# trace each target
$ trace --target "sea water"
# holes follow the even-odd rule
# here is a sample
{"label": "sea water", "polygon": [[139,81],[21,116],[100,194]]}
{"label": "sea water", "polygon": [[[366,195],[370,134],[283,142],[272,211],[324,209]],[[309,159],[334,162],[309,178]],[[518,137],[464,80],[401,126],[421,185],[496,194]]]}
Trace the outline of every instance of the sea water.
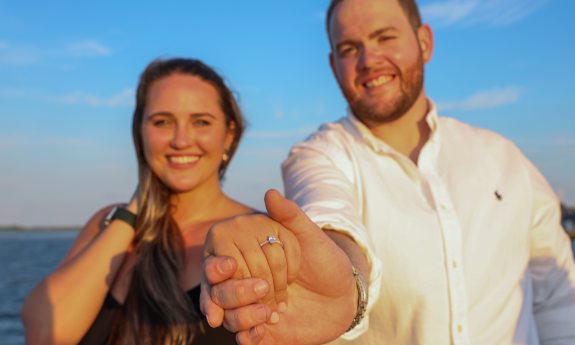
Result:
{"label": "sea water", "polygon": [[54,269],[62,259],[77,235],[78,231],[0,231],[0,345],[24,345],[24,329],[21,322],[20,313],[24,300],[34,286]]}

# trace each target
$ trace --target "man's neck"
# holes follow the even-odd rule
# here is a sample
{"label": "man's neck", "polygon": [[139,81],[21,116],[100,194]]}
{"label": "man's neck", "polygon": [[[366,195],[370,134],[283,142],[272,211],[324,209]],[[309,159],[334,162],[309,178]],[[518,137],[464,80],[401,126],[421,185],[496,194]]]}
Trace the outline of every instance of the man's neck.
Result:
{"label": "man's neck", "polygon": [[417,165],[420,152],[427,141],[429,137],[431,130],[426,120],[426,116],[429,110],[427,99],[423,89],[421,93],[411,108],[401,118],[389,123],[381,124],[360,119],[370,130],[373,134],[394,149],[412,160]]}

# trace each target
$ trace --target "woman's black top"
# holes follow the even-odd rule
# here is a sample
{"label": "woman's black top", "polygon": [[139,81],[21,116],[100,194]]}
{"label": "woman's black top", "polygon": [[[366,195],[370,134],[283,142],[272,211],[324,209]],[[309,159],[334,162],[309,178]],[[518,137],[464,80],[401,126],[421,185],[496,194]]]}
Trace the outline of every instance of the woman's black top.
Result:
{"label": "woman's black top", "polygon": [[[113,297],[109,292],[101,310],[93,324],[79,344],[80,345],[105,345],[108,341],[116,315],[120,311],[121,306]],[[194,309],[201,318],[202,327],[197,327],[192,343],[193,345],[214,344],[237,344],[236,341],[235,333],[230,332],[223,327],[213,328],[208,324],[206,318],[201,312],[199,304],[200,294],[200,286],[197,286],[187,292],[193,304]],[[204,332],[201,331],[203,328]]]}

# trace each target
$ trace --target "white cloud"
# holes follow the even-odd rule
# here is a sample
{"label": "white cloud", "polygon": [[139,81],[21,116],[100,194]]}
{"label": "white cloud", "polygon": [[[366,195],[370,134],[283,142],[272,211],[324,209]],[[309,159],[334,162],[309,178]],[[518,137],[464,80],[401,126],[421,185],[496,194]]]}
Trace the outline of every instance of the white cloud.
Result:
{"label": "white cloud", "polygon": [[87,104],[93,106],[122,107],[134,107],[134,97],[135,93],[134,89],[130,88],[125,88],[122,92],[112,96],[112,97],[105,99],[79,91],[73,93],[67,96],[59,97],[53,100],[58,103],[69,104]]}
{"label": "white cloud", "polygon": [[433,2],[420,7],[422,16],[425,21],[438,26],[447,26],[457,24],[464,26],[469,26],[479,24],[485,24],[495,26],[509,25],[526,17],[551,0],[448,0],[446,1]]}
{"label": "white cloud", "polygon": [[5,41],[0,41],[0,64],[15,66],[29,65],[58,60],[108,56],[112,54],[111,49],[93,40],[88,40],[84,41],[70,43],[64,46],[47,48],[38,46],[21,44],[11,44]]}
{"label": "white cloud", "polygon": [[252,138],[263,138],[270,139],[289,138],[307,135],[311,134],[316,128],[316,126],[306,125],[296,130],[290,131],[280,131],[276,132],[272,131],[252,132],[248,132],[245,136]]}
{"label": "white cloud", "polygon": [[488,91],[480,92],[466,99],[461,101],[442,103],[438,103],[437,107],[439,111],[456,110],[467,110],[484,109],[495,108],[503,105],[515,103],[520,97],[521,93],[519,89],[514,87],[510,87],[503,89],[497,89]]}
{"label": "white cloud", "polygon": [[75,57],[82,57],[103,56],[107,56],[111,54],[111,50],[101,44],[91,40],[87,41],[79,42],[68,44],[66,48],[71,55]]}

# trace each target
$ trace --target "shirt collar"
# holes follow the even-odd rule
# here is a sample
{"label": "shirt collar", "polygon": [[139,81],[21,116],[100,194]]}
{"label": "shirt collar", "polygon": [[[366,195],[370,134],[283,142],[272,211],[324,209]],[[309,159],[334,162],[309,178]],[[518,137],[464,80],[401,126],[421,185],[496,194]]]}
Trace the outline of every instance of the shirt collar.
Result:
{"label": "shirt collar", "polygon": [[[351,123],[355,126],[366,143],[376,152],[382,152],[386,153],[395,152],[395,150],[382,140],[374,136],[372,132],[354,115],[348,104],[347,111],[347,116]],[[433,143],[437,142],[439,134],[439,125],[437,108],[434,102],[428,98],[429,111],[426,117],[426,121],[431,130],[430,136],[428,141]]]}

